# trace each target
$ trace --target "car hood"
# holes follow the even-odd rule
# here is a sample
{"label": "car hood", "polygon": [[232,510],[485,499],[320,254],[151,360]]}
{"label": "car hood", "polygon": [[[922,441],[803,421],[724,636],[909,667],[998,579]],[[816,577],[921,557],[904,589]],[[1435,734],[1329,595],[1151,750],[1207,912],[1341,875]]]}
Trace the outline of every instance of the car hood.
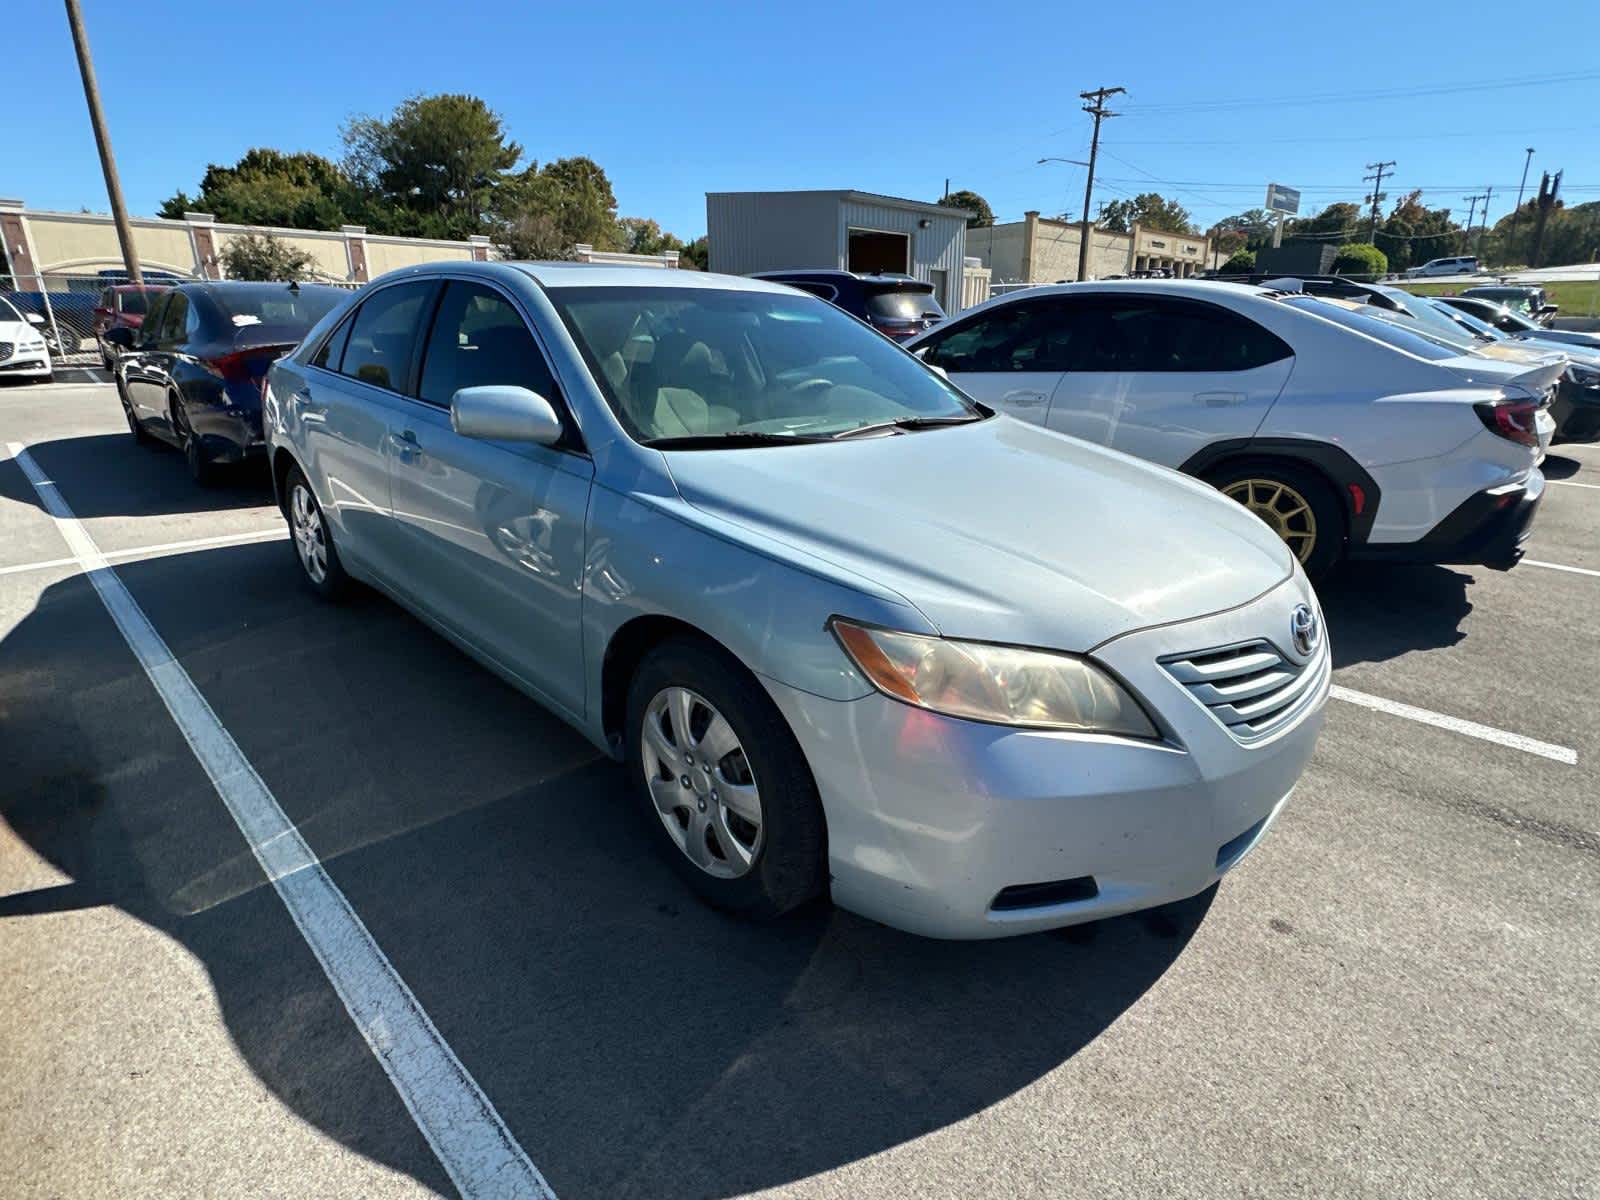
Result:
{"label": "car hood", "polygon": [[944,635],[1080,651],[1138,628],[1194,618],[1244,603],[1284,581],[1293,570],[1290,552],[1262,522],[1206,485],[1143,461],[1002,416],[959,427],[832,443],[722,451],[670,451],[664,456],[680,494],[691,506],[843,568],[905,597]]}
{"label": "car hood", "polygon": [[30,339],[36,332],[35,327],[25,322],[13,321],[0,321],[0,340],[15,344],[26,339]]}
{"label": "car hood", "polygon": [[1513,335],[1513,339],[1542,343],[1552,343],[1564,347],[1576,347],[1592,351],[1600,351],[1600,334],[1580,331],[1552,329],[1537,333],[1529,333]]}

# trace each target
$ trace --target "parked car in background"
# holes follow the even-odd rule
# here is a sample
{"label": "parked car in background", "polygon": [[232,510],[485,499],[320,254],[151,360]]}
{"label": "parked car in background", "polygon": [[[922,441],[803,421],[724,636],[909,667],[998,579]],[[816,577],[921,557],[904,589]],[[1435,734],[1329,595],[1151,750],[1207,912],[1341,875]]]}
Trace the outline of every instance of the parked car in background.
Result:
{"label": "parked car in background", "polygon": [[1504,284],[1479,286],[1464,289],[1461,294],[1467,297],[1475,297],[1498,302],[1542,325],[1548,325],[1559,310],[1557,305],[1550,303],[1543,288],[1533,285],[1517,285]]}
{"label": "parked car in background", "polygon": [[753,277],[787,284],[826,300],[870,325],[893,340],[904,341],[941,322],[946,316],[934,293],[933,285],[902,274],[880,273],[859,273],[837,270],[792,270],[756,273]]}
{"label": "parked car in background", "polygon": [[98,305],[94,308],[92,332],[102,361],[108,370],[113,367],[117,352],[115,346],[105,339],[105,333],[114,328],[125,328],[136,331],[140,328],[146,312],[154,297],[167,290],[166,285],[130,284],[110,285],[102,291]]}
{"label": "parked car in background", "polygon": [[1457,256],[1433,259],[1419,266],[1405,269],[1404,278],[1423,278],[1431,276],[1451,276],[1476,274],[1480,271],[1479,260],[1474,256]]}
{"label": "parked car in background", "polygon": [[1387,338],[1328,319],[1335,308],[1304,294],[1207,281],[1119,282],[1039,288],[980,304],[908,346],[975,398],[1038,424],[1172,467],[1210,482],[1268,522],[1315,578],[1347,557],[1511,567],[1518,559],[1545,482],[1534,466],[1539,455],[1538,412],[1562,366],[1499,363],[1396,329]]}
{"label": "parked car in background", "polygon": [[1436,299],[1490,324],[1500,331],[1515,337],[1531,337],[1589,349],[1600,349],[1600,333],[1596,333],[1548,328],[1498,301],[1464,294],[1459,296],[1441,296]]}
{"label": "parked car in background", "polygon": [[1554,440],[1560,442],[1583,442],[1600,440],[1600,350],[1534,336],[1506,334],[1462,309],[1446,303],[1444,297],[1425,297],[1422,301],[1479,336],[1495,343],[1500,347],[1559,352],[1569,361],[1549,410],[1555,423]]}
{"label": "parked car in background", "polygon": [[193,477],[203,485],[218,481],[220,469],[264,453],[261,401],[266,368],[296,345],[322,317],[349,295],[344,289],[308,284],[207,282],[181,284],[156,295],[138,330],[125,325],[109,328],[102,339],[119,351],[113,375],[128,426],[137,442],[156,437],[183,450]]}
{"label": "parked car in background", "polygon": [[1258,842],[1291,792],[1314,746],[1331,669],[1317,600],[1294,558],[1268,529],[1208,488],[1140,462],[993,413],[835,307],[768,281],[683,272],[557,264],[458,263],[405,269],[377,280],[269,372],[266,409],[274,479],[306,584],[329,597],[350,577],[374,584],[625,763],[638,809],[661,850],[707,902],[738,913],[772,917],[830,889],[836,903],[900,928],[940,937],[994,937],[1081,922],[1174,900],[1207,888]]}
{"label": "parked car in background", "polygon": [[19,378],[38,380],[50,380],[53,369],[51,355],[44,336],[42,319],[35,314],[24,314],[5,299],[0,299],[0,379]]}

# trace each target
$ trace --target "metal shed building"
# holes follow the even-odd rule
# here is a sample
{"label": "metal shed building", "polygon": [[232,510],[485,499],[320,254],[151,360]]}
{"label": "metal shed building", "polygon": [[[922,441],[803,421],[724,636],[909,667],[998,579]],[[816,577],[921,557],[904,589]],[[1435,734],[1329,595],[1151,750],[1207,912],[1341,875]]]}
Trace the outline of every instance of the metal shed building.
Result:
{"label": "metal shed building", "polygon": [[935,295],[948,313],[961,309],[967,211],[933,204],[850,190],[808,191],[706,193],[710,271],[733,274],[801,268],[901,272],[934,285]]}

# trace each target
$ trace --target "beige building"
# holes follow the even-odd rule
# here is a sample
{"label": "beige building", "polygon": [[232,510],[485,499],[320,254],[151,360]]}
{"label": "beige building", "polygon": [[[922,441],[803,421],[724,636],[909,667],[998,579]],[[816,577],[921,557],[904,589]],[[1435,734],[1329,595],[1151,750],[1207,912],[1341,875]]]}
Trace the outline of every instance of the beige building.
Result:
{"label": "beige building", "polygon": [[[1034,284],[1076,280],[1083,227],[1079,223],[1043,218],[1032,210],[1022,220],[967,230],[967,252],[990,269],[994,284],[1015,283]],[[1088,277],[1097,279],[1163,268],[1182,278],[1196,274],[1206,267],[1211,245],[1207,237],[1175,234],[1135,227],[1127,234],[1091,227]]]}
{"label": "beige building", "polygon": [[[269,233],[311,257],[313,273],[322,280],[363,282],[395,268],[427,262],[485,260],[492,256],[488,237],[458,241],[373,235],[361,226],[347,225],[334,232],[218,224],[210,214],[187,212],[182,220],[137,217],[130,220],[142,268],[192,278],[222,278],[219,256],[232,240],[248,232]],[[65,290],[66,278],[122,270],[124,264],[113,218],[104,214],[58,212],[26,209],[21,201],[0,199],[0,235],[4,244],[4,270],[15,278],[19,290]]]}

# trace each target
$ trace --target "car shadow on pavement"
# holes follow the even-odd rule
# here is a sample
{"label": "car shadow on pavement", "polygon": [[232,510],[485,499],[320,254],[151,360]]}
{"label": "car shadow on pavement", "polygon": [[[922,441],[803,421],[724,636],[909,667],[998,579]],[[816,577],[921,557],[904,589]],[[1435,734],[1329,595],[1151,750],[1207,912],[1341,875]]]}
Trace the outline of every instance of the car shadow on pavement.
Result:
{"label": "car shadow on pavement", "polygon": [[[307,598],[276,546],[238,546],[124,565],[119,572],[501,1116],[561,1196],[723,1196],[788,1183],[881,1152],[976,1114],[1045,1076],[1090,1043],[1158,981],[1205,919],[1215,891],[1138,916],[1000,942],[944,943],[912,937],[819,904],[772,925],[743,923],[700,906],[662,859],[619,769],[563,725],[377,596],[336,608]],[[81,578],[55,583],[0,645],[0,818],[71,882],[0,899],[0,918],[110,904],[170,936],[206,967],[228,1030],[251,1069],[285,1106],[338,1142],[444,1191],[450,1189],[179,736]]]}
{"label": "car shadow on pavement", "polygon": [[[164,443],[136,444],[127,433],[71,437],[29,444],[27,451],[47,477],[59,483],[77,517],[86,519],[110,516],[146,516],[230,510],[272,504],[271,483],[263,466],[252,463],[231,470],[217,487],[201,487],[190,476],[182,453]],[[0,464],[0,497],[41,508],[38,495],[17,466],[9,461]]]}
{"label": "car shadow on pavement", "polygon": [[1473,607],[1465,592],[1473,577],[1448,567],[1349,563],[1316,588],[1329,628],[1335,668],[1366,662],[1383,662],[1411,652],[1451,647],[1467,637],[1461,626]]}
{"label": "car shadow on pavement", "polygon": [[1553,452],[1548,455],[1540,466],[1540,470],[1547,479],[1559,481],[1569,479],[1581,470],[1582,464],[1579,460]]}

